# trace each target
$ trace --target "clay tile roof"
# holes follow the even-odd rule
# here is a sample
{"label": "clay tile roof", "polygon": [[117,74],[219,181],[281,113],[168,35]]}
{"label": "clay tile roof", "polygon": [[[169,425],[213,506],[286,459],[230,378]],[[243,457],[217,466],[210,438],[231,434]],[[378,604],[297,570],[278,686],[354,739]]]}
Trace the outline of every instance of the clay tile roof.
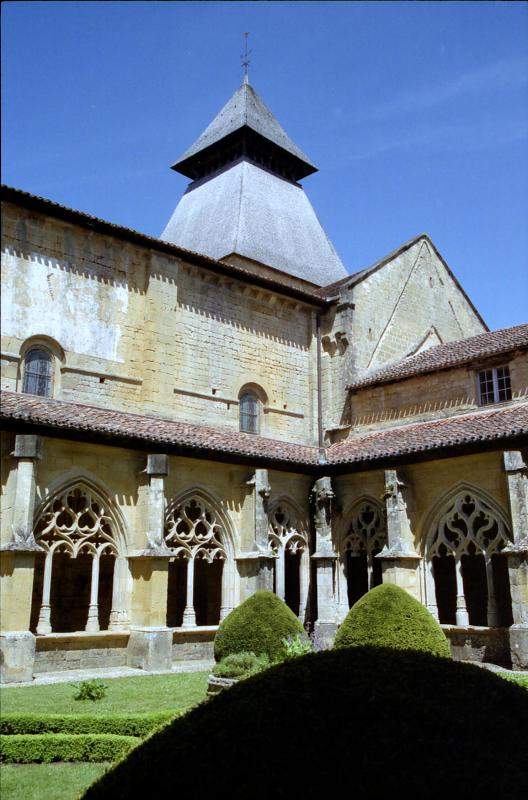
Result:
{"label": "clay tile roof", "polygon": [[0,419],[19,420],[31,424],[45,426],[55,432],[65,431],[88,432],[105,435],[137,444],[141,443],[159,446],[176,447],[198,453],[224,453],[241,457],[256,457],[271,461],[313,466],[318,463],[318,448],[270,439],[262,436],[243,433],[232,429],[216,428],[151,416],[134,414],[25,394],[1,391]]}
{"label": "clay tile roof", "polygon": [[518,403],[510,406],[503,406],[484,411],[432,421],[411,424],[350,438],[330,446],[326,451],[329,464],[346,464],[362,463],[420,453],[439,451],[475,442],[482,443],[514,437],[528,437],[528,403]]}
{"label": "clay tile roof", "polygon": [[421,453],[437,453],[473,443],[485,443],[528,436],[528,403],[497,407],[457,417],[413,424],[353,437],[326,448],[326,459],[321,459],[318,448],[281,441],[227,429],[209,427],[151,416],[112,411],[92,406],[6,391],[1,391],[0,421],[42,428],[56,435],[72,433],[85,434],[87,439],[99,437],[109,439],[123,446],[146,446],[158,448],[164,452],[177,450],[192,456],[214,455],[250,461],[268,462],[279,467],[329,467],[345,464],[374,464],[392,458]]}
{"label": "clay tile roof", "polygon": [[394,382],[420,375],[466,365],[478,359],[507,353],[528,348],[528,323],[518,326],[482,333],[472,337],[435,346],[419,353],[365,374],[349,386],[349,390],[357,390]]}

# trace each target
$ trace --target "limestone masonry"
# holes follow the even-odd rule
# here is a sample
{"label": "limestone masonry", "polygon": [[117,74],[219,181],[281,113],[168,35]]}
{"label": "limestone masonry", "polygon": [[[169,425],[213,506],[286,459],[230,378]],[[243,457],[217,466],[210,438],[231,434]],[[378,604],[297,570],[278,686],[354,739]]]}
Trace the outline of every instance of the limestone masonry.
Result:
{"label": "limestone masonry", "polygon": [[299,182],[317,171],[246,81],[207,129],[173,166],[192,181],[158,240],[9,187],[2,189],[2,387],[1,666],[3,682],[25,681],[41,671],[129,665],[151,670],[170,668],[173,659],[206,659],[219,621],[258,588],[271,588],[328,644],[352,603],[381,580],[400,585],[424,603],[445,628],[455,657],[528,668],[528,324],[491,333],[428,235],[419,235],[367,269],[349,276]]}

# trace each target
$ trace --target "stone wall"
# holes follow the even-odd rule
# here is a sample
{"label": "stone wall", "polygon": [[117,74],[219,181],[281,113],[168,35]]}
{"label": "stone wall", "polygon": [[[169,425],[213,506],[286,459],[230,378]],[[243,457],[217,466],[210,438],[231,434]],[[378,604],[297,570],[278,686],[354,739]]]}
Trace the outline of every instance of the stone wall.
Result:
{"label": "stone wall", "polygon": [[323,386],[323,406],[325,410],[325,428],[332,428],[343,424],[350,415],[346,407],[346,386],[351,383],[362,373],[419,351],[425,346],[461,339],[483,332],[484,326],[426,238],[422,238],[370,275],[348,289],[345,283],[341,290],[340,301],[326,316],[324,329],[327,339],[323,354],[325,378]]}
{"label": "stone wall", "polygon": [[186,421],[238,428],[238,400],[241,387],[251,382],[261,387],[264,400],[261,428],[263,435],[302,442],[317,441],[317,391],[314,310],[287,297],[253,287],[235,279],[228,279],[168,256],[6,203],[3,215],[2,387],[12,390],[21,389],[23,348],[35,338],[57,351],[54,397],[128,411],[157,414]]}
{"label": "stone wall", "polygon": [[89,634],[77,633],[73,635],[65,634],[57,634],[37,637],[36,642],[35,663],[34,670],[35,674],[68,670],[106,668],[126,666],[127,656],[128,633],[112,633],[104,632],[97,634]]}

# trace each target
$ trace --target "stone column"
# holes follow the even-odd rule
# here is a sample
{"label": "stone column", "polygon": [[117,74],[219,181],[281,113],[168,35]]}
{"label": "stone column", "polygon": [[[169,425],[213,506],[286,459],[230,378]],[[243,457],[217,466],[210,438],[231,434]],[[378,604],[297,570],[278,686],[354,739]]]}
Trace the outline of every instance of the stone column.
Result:
{"label": "stone column", "polygon": [[414,542],[409,516],[409,511],[412,506],[412,497],[409,485],[396,470],[385,470],[385,491],[384,496],[386,512],[387,530],[387,544],[380,553],[376,556],[382,560],[383,581],[397,585],[406,590],[413,596],[420,600],[419,566],[421,559],[420,555],[415,551]]}
{"label": "stone column", "polygon": [[112,605],[109,623],[109,630],[120,630],[127,629],[129,625],[129,619],[126,600],[126,581],[128,570],[127,560],[122,556],[116,555],[114,564],[112,594]]}
{"label": "stone column", "polygon": [[498,611],[497,607],[493,575],[493,565],[491,556],[486,555],[485,558],[486,576],[487,582],[487,623],[488,627],[497,627],[499,624]]}
{"label": "stone column", "polygon": [[194,606],[194,558],[190,557],[187,561],[186,590],[186,603],[183,615],[182,627],[187,628],[192,628],[196,627],[196,618]]}
{"label": "stone column", "polygon": [[268,469],[256,469],[251,479],[244,484],[253,489],[254,517],[254,534],[251,551],[240,554],[237,559],[241,573],[246,577],[249,590],[248,596],[259,590],[273,591],[273,568],[275,556],[270,548],[268,540],[269,523],[268,512],[268,503],[271,492],[268,477]]}
{"label": "stone column", "polygon": [[511,657],[513,669],[528,669],[528,467],[521,451],[505,451],[504,456],[504,467],[507,483],[512,524],[513,543],[501,551],[507,559],[512,603],[513,625],[509,628]]}
{"label": "stone column", "polygon": [[314,507],[314,521],[316,536],[316,551],[312,556],[316,569],[317,609],[317,618],[315,622],[315,631],[323,647],[331,647],[337,628],[338,614],[336,584],[336,570],[337,554],[334,549],[332,538],[332,502],[334,495],[329,477],[322,477],[315,482],[311,495]]}
{"label": "stone column", "polygon": [[0,638],[0,681],[5,683],[32,680],[35,648],[35,637],[29,630],[33,585],[35,555],[43,549],[35,541],[33,532],[36,491],[36,473],[42,450],[42,440],[39,436],[18,434],[15,438],[15,448],[12,455],[16,462],[16,474],[10,536],[10,540],[0,547],[1,567],[1,627],[3,632]]}
{"label": "stone column", "polygon": [[469,621],[464,591],[462,571],[461,558],[457,555],[455,559],[456,587],[456,626],[468,627]]}
{"label": "stone column", "polygon": [[145,547],[128,557],[133,578],[131,621],[131,633],[127,650],[127,664],[149,670],[169,670],[172,663],[172,630],[166,626],[168,575],[169,558],[174,556],[164,541],[164,515],[165,511],[164,482],[169,470],[168,457],[162,454],[152,454],[147,457],[146,472],[149,478],[146,515]]}
{"label": "stone column", "polygon": [[87,622],[85,628],[86,632],[98,632],[100,629],[98,614],[98,598],[99,576],[100,558],[99,553],[94,553],[92,563],[91,578],[90,599]]}
{"label": "stone column", "polygon": [[43,579],[42,601],[38,619],[37,630],[37,635],[45,635],[52,632],[51,623],[51,608],[50,604],[51,582],[53,562],[53,550],[49,550],[46,554]]}

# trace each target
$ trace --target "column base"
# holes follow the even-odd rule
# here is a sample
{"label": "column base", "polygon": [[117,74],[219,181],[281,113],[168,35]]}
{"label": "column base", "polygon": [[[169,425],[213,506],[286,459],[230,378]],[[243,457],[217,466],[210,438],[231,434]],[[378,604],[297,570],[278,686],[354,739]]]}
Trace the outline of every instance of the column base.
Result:
{"label": "column base", "polygon": [[0,683],[4,684],[33,681],[36,638],[30,631],[17,631],[15,632],[1,632],[0,637]]}
{"label": "column base", "polygon": [[173,633],[172,629],[163,627],[131,627],[127,650],[127,666],[133,667],[149,671],[161,671],[170,670],[172,666],[172,649]]}
{"label": "column base", "polygon": [[520,624],[509,627],[510,648],[512,667],[513,670],[528,670],[528,625]]}

